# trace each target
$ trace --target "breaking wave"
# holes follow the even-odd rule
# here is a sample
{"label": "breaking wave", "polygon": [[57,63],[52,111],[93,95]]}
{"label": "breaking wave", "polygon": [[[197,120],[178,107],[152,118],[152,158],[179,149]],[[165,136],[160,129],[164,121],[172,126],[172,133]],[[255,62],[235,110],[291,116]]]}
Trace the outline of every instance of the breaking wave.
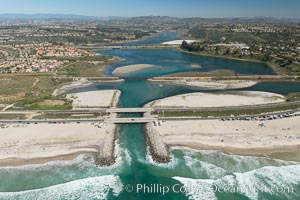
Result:
{"label": "breaking wave", "polygon": [[200,179],[194,179],[179,177],[174,177],[172,178],[182,183],[187,190],[185,195],[190,199],[197,200],[204,199],[208,200],[217,199],[217,195],[221,193],[226,193],[229,195],[237,195],[244,196],[252,200],[263,199],[264,195],[268,195],[268,197],[283,199],[294,199],[300,195],[294,190],[299,187],[300,181],[300,165],[290,165],[292,166],[270,167],[265,167],[251,171],[243,173],[233,173],[232,175],[228,175],[216,180],[210,179],[206,180]]}
{"label": "breaking wave", "polygon": [[118,176],[109,175],[105,176],[83,179],[70,182],[45,188],[21,192],[3,193],[2,191],[0,194],[0,199],[15,200],[13,199],[27,200],[31,200],[33,199],[40,200],[61,199],[59,200],[76,199],[82,200],[91,199],[106,199],[110,195],[117,196],[122,192],[123,186]]}

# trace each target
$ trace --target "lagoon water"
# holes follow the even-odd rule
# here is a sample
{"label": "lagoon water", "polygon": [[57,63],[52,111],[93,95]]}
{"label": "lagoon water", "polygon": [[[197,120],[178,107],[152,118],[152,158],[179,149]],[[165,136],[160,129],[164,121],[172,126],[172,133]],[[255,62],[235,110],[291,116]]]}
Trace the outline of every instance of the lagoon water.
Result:
{"label": "lagoon water", "polygon": [[[34,165],[19,167],[12,167],[0,168],[0,199],[92,199],[172,199],[176,200],[187,199],[199,199],[207,200],[212,199],[229,200],[268,199],[273,200],[300,199],[300,162],[284,161],[263,157],[231,155],[214,151],[195,151],[188,149],[172,149],[172,162],[168,164],[154,164],[148,151],[143,125],[121,125],[116,148],[117,162],[111,167],[97,167],[92,158],[82,156],[72,161],[60,161],[52,162],[42,165]],[[197,88],[167,84],[161,87],[156,83],[146,81],[144,77],[161,75],[181,71],[195,70],[190,68],[190,64],[197,64],[203,67],[196,70],[227,69],[234,69],[243,74],[273,74],[272,70],[262,64],[204,57],[193,56],[170,50],[114,50],[101,53],[119,56],[127,60],[108,68],[107,74],[111,74],[114,68],[126,65],[143,63],[150,64],[158,64],[168,69],[161,71],[142,71],[128,76],[140,77],[140,79],[127,79],[124,83],[96,84],[88,87],[77,89],[73,91],[99,90],[115,88],[122,90],[120,107],[140,107],[150,101],[174,95],[202,91]],[[268,91],[283,94],[300,91],[300,83],[278,82],[260,83],[245,90]],[[149,191],[136,191],[137,184],[148,186]],[[167,188],[170,190],[165,194],[153,189]],[[275,186],[279,188],[283,186],[286,190],[282,192],[275,190]],[[292,191],[287,191],[288,187]]]}
{"label": "lagoon water", "polygon": [[183,72],[188,71],[209,72],[222,69],[232,70],[239,74],[243,74],[264,75],[274,74],[274,72],[271,68],[266,65],[262,63],[257,63],[234,60],[214,57],[204,56],[199,56],[181,52],[175,50],[163,49],[136,49],[132,50],[122,50],[100,51],[99,53],[110,55],[114,55],[119,57],[125,60],[125,61],[116,64],[109,67],[106,73],[109,75],[112,75],[112,71],[116,68],[129,65],[140,64],[149,64],[158,66],[158,69],[146,69],[135,72],[130,73],[127,77],[132,77],[136,76],[141,77],[147,77],[160,76],[172,73]]}

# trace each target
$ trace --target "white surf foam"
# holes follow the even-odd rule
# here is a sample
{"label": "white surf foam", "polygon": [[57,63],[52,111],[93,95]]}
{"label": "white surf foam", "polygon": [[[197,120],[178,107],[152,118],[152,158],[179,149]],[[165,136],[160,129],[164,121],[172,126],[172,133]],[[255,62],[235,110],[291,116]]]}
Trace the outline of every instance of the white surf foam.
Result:
{"label": "white surf foam", "polygon": [[138,161],[149,164],[150,163],[152,165],[164,168],[174,168],[178,165],[179,161],[178,158],[175,157],[174,154],[171,153],[171,161],[167,163],[159,163],[153,160],[153,158],[150,152],[150,150],[148,146],[147,148],[147,152],[146,159],[145,161],[141,160]]}
{"label": "white surf foam", "polygon": [[217,199],[214,192],[213,185],[212,187],[213,182],[212,180],[208,180],[192,179],[180,177],[174,177],[172,178],[182,183],[183,184],[186,191],[185,195],[191,200],[213,200]]}
{"label": "white surf foam", "polygon": [[120,177],[110,175],[109,176],[105,176],[90,178],[79,180],[74,181],[67,183],[53,186],[46,188],[28,191],[11,193],[6,193],[0,192],[0,199],[5,199],[9,200],[10,199],[31,200],[33,199],[37,200],[68,199],[77,199],[81,200],[92,199],[106,199],[111,192],[113,196],[117,196],[121,193],[123,186],[119,178]]}
{"label": "white surf foam", "polygon": [[226,170],[222,168],[209,163],[204,162],[187,156],[184,156],[185,163],[186,165],[190,170],[196,178],[200,178],[204,176],[205,176],[211,179],[215,179],[223,177],[227,174],[227,172]]}
{"label": "white surf foam", "polygon": [[84,154],[80,155],[72,160],[64,160],[50,161],[43,164],[31,164],[19,166],[14,166],[0,167],[0,171],[5,170],[35,170],[57,167],[61,167],[70,166],[76,164],[80,164],[86,166],[91,165],[94,163],[94,159],[89,155],[85,155]]}
{"label": "white surf foam", "polygon": [[[232,175],[228,175],[220,179],[214,180],[210,180],[192,179],[180,177],[174,177],[172,178],[179,181],[186,187],[191,189],[186,192],[186,196],[190,199],[216,199],[215,194],[216,188],[222,189],[220,190],[224,192],[224,189],[228,188],[235,189],[238,193],[247,197],[252,200],[259,200],[259,194],[264,193],[264,192],[274,196],[279,197],[283,199],[293,199],[293,192],[296,192],[294,186],[300,184],[300,165],[290,165],[292,166],[270,167],[265,167],[248,172],[244,173],[235,173]],[[283,192],[277,191],[278,188],[284,190]]]}
{"label": "white surf foam", "polygon": [[201,158],[201,162],[202,161],[206,163],[209,163],[222,168],[229,172],[245,172],[261,168],[261,167],[270,166],[279,166],[298,165],[299,163],[300,162],[292,161],[287,161],[265,157],[249,156],[244,156],[229,154],[223,152],[217,151],[199,150],[195,150],[188,148],[183,148],[178,147],[174,148],[171,149],[174,149],[182,151],[185,156],[188,156],[192,158],[197,158],[200,154]]}

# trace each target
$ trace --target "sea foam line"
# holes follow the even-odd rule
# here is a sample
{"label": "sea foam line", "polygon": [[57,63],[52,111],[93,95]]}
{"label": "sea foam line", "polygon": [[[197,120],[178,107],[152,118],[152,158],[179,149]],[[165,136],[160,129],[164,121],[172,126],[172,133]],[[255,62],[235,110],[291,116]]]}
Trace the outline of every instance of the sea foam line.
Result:
{"label": "sea foam line", "polygon": [[6,193],[4,192],[0,192],[0,199],[4,199],[11,200],[15,199],[26,200],[30,200],[34,199],[39,200],[64,199],[77,199],[81,200],[92,199],[106,199],[111,192],[113,196],[118,196],[122,192],[123,186],[119,177],[117,176],[109,175],[105,176],[83,179],[48,187],[46,188],[27,191],[19,192],[10,192]]}

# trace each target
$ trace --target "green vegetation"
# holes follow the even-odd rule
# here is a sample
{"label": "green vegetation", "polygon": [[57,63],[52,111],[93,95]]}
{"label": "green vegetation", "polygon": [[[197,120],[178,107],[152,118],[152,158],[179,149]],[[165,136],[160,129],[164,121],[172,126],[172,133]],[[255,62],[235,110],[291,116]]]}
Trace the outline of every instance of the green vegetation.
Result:
{"label": "green vegetation", "polygon": [[111,64],[119,60],[111,56],[104,56],[98,55],[96,56],[87,56],[78,58],[78,60],[73,58],[56,58],[62,60],[68,59],[70,63],[63,67],[59,68],[56,74],[70,76],[70,78],[62,78],[56,77],[52,74],[46,73],[42,74],[38,73],[34,74],[8,74],[0,76],[0,104],[14,104],[14,106],[29,110],[67,110],[72,108],[72,102],[64,99],[64,96],[56,97],[52,96],[53,91],[72,81],[72,77],[102,77],[106,76],[102,72],[107,64]]}
{"label": "green vegetation", "polygon": [[[52,96],[42,96],[44,97],[34,98],[30,98],[22,100],[16,103],[15,106],[25,108],[23,109],[30,110],[68,110],[72,109],[72,101],[63,99],[56,98]],[[62,101],[65,102],[61,105],[53,104],[50,103],[48,104],[44,104],[42,103],[46,101],[44,100]]]}
{"label": "green vegetation", "polygon": [[0,120],[22,120],[26,119],[25,115],[21,114],[0,114]]}
{"label": "green vegetation", "polygon": [[59,69],[58,72],[59,75],[63,75],[75,77],[82,77],[80,76],[87,77],[101,77],[106,76],[102,73],[104,70],[105,66],[101,63],[94,64],[92,63],[81,61],[79,62],[77,62],[66,65],[66,66]]}
{"label": "green vegetation", "polygon": [[110,56],[93,56],[91,57],[83,57],[79,59],[77,60],[79,61],[73,60],[68,60],[71,62],[57,70],[58,75],[63,75],[75,77],[103,77],[107,76],[103,73],[104,71],[106,66],[115,62],[119,60]]}
{"label": "green vegetation", "polygon": [[[238,32],[224,32],[217,30],[208,30],[204,29],[201,27],[197,27],[189,30],[189,34],[196,38],[204,38],[208,40],[221,42],[221,38],[223,37],[227,39],[229,41],[235,41],[243,43],[253,43],[260,42],[263,40],[254,34],[250,33]],[[222,27],[218,27],[220,28],[221,31],[222,29]]]}
{"label": "green vegetation", "polygon": [[293,63],[287,66],[286,67],[290,74],[295,75],[300,75],[300,63]]}
{"label": "green vegetation", "polygon": [[[51,95],[55,89],[60,87],[70,81],[67,79],[62,79],[54,78],[48,75],[37,75],[33,74],[31,75],[12,75],[0,76],[0,103],[8,104],[15,103],[15,107],[20,107],[28,109],[39,109],[43,110],[48,109],[71,109],[71,102],[66,100],[62,97],[54,97]],[[56,105],[46,104],[42,104],[45,100],[64,101],[64,104]]]}
{"label": "green vegetation", "polygon": [[287,101],[291,102],[292,101],[300,101],[300,92],[296,93],[290,93],[287,97]]}
{"label": "green vegetation", "polygon": [[173,112],[169,112],[159,113],[159,117],[211,117],[209,116],[218,117],[222,117],[234,115],[234,116],[249,115],[255,115],[273,112],[283,111],[287,110],[291,110],[300,108],[299,104],[294,106],[286,106],[270,108],[257,109],[239,110],[219,111],[184,111],[176,112],[178,111]]}
{"label": "green vegetation", "polygon": [[34,115],[33,119],[92,119],[96,118],[100,116],[104,116],[106,114],[104,113],[94,113],[92,114],[85,115],[65,114],[47,114],[35,116]]}

